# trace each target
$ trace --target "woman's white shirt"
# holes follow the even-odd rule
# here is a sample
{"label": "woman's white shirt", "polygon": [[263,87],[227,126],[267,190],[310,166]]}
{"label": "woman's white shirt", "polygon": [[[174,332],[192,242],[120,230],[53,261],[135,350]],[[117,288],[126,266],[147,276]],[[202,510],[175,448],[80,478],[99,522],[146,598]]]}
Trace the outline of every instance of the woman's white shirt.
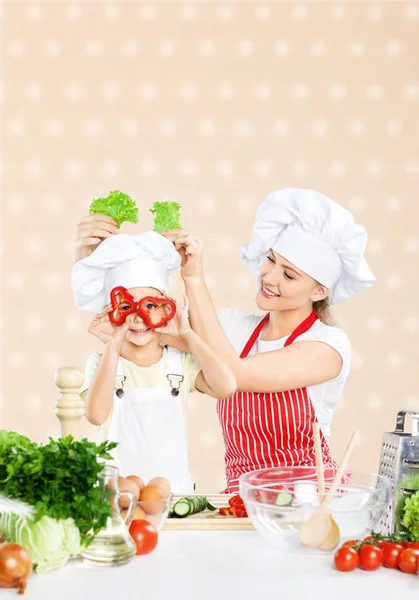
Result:
{"label": "woman's white shirt", "polygon": [[[326,437],[330,439],[330,428],[334,410],[339,401],[350,369],[351,353],[351,344],[345,332],[337,327],[327,325],[318,319],[309,330],[298,337],[296,341],[318,341],[328,344],[338,352],[342,358],[342,369],[336,378],[307,388],[309,395],[316,413],[320,428]],[[254,329],[264,316],[251,315],[234,309],[223,308],[217,312],[220,323],[230,342],[238,354],[240,354]],[[282,349],[289,335],[278,340],[264,341],[258,339],[248,355]]]}

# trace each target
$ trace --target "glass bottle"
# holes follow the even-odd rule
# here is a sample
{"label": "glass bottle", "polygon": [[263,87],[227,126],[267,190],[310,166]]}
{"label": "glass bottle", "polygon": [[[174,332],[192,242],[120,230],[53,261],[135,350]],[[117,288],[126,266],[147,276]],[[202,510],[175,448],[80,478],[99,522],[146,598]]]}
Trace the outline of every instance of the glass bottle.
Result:
{"label": "glass bottle", "polygon": [[[118,470],[115,466],[106,465],[102,473],[101,482],[104,493],[107,488],[111,491],[109,501],[112,508],[112,516],[108,518],[105,527],[99,531],[89,546],[88,546],[81,552],[81,556],[85,562],[97,565],[109,566],[120,565],[125,563],[136,554],[136,546],[129,533],[128,529],[131,523],[137,500],[133,493],[128,491],[121,491],[118,486]],[[123,496],[127,496],[130,501],[125,518],[123,518],[120,511],[119,500]]]}

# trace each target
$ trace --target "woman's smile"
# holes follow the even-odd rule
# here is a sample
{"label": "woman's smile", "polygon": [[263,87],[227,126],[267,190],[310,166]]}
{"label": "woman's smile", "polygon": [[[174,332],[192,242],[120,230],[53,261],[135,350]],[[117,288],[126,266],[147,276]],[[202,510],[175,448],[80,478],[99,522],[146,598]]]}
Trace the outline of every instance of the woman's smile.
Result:
{"label": "woman's smile", "polygon": [[264,297],[270,299],[276,298],[281,296],[278,294],[276,294],[267,288],[265,284],[262,284],[261,288],[261,292]]}

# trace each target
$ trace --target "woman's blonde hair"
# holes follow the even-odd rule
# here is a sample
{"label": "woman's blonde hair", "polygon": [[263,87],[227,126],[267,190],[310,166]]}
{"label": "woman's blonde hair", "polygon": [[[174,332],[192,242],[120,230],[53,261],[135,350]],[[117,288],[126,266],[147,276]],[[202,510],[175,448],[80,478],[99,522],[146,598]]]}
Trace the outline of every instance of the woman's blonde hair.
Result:
{"label": "woman's blonde hair", "polygon": [[315,312],[318,319],[327,325],[334,325],[336,324],[334,320],[330,306],[330,302],[329,297],[322,299],[313,303],[313,308]]}

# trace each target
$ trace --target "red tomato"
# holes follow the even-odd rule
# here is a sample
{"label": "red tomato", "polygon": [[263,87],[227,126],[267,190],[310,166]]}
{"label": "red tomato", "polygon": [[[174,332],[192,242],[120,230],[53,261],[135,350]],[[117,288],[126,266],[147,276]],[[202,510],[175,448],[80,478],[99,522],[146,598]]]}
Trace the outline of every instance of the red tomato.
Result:
{"label": "red tomato", "polygon": [[405,548],[401,553],[399,557],[399,569],[406,573],[412,574],[416,574],[418,570],[419,550],[412,548]]}
{"label": "red tomato", "polygon": [[383,561],[383,554],[382,550],[378,547],[370,544],[365,544],[360,548],[359,555],[359,564],[362,569],[369,571],[376,570],[382,565]]}
{"label": "red tomato", "polygon": [[362,540],[365,542],[373,541],[374,540],[373,535],[372,537],[371,535],[366,537]]}
{"label": "red tomato", "polygon": [[383,565],[388,568],[394,568],[392,569],[398,568],[399,562],[399,555],[403,552],[404,548],[399,544],[388,542],[384,542],[381,548],[383,553]]}
{"label": "red tomato", "polygon": [[248,516],[245,508],[237,507],[236,508],[235,516],[239,518],[243,518]]}
{"label": "red tomato", "polygon": [[336,551],[334,558],[334,562],[336,569],[340,571],[347,572],[354,570],[358,566],[359,560],[358,553],[352,548],[345,546],[343,546]]}
{"label": "red tomato", "polygon": [[419,549],[419,542],[408,542],[406,546],[408,548]]}
{"label": "red tomato", "polygon": [[135,543],[137,548],[136,553],[138,555],[147,554],[154,550],[157,545],[158,539],[158,532],[152,524],[145,520],[134,520],[129,528],[129,532]]}
{"label": "red tomato", "polygon": [[351,547],[356,546],[361,543],[360,542],[359,540],[349,540],[342,545],[344,547]]}

